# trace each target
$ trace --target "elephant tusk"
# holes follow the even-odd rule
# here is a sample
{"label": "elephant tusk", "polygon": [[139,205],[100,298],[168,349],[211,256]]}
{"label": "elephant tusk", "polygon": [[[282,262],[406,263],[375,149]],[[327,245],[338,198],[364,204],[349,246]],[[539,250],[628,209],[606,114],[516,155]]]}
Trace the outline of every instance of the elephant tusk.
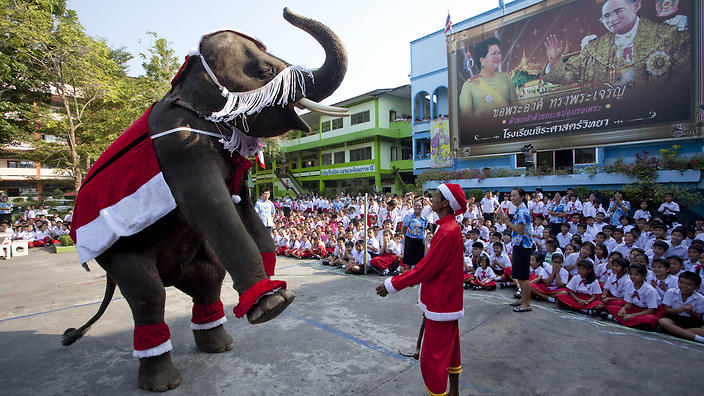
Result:
{"label": "elephant tusk", "polygon": [[302,98],[295,102],[295,105],[300,108],[310,110],[310,111],[324,115],[333,116],[344,117],[349,116],[349,109],[345,108],[324,105],[313,101],[306,98]]}

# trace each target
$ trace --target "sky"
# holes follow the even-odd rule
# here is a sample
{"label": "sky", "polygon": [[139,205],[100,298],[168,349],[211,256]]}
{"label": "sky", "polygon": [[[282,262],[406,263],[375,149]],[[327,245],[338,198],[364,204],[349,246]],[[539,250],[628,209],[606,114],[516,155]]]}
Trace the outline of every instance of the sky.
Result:
{"label": "sky", "polygon": [[265,44],[269,52],[291,63],[313,68],[320,67],[324,61],[324,52],[313,38],[285,21],[282,16],[283,8],[287,6],[294,12],[317,20],[327,25],[341,38],[347,49],[349,62],[345,79],[336,92],[321,103],[332,104],[376,89],[391,88],[410,83],[410,41],[443,29],[449,11],[454,24],[498,6],[498,0],[411,0],[403,1],[363,0],[345,1],[299,0],[286,2],[275,0],[242,1],[238,0],[204,0],[196,1],[174,0],[123,0],[117,1],[67,0],[68,7],[75,10],[88,35],[104,39],[112,48],[123,47],[136,57],[130,64],[129,74],[135,76],[143,74],[139,53],[146,53],[153,40],[145,34],[151,30],[169,41],[177,56],[182,59],[197,43],[202,34],[223,28],[232,28],[254,36]]}

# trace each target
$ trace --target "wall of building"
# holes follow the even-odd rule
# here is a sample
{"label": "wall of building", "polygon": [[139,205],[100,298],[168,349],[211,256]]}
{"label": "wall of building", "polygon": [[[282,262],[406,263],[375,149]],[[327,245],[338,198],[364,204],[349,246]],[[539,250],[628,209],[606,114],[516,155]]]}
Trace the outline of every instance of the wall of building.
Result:
{"label": "wall of building", "polygon": [[401,98],[396,96],[386,95],[378,98],[379,120],[378,128],[389,128],[390,121],[389,116],[391,110],[395,111],[399,117],[403,114],[411,115],[411,105],[408,99]]}
{"label": "wall of building", "polygon": [[[343,122],[343,126],[341,129],[333,130],[324,133],[326,138],[327,137],[337,136],[339,134],[343,134],[352,133],[367,129],[373,128],[375,125],[375,101],[371,98],[369,101],[348,107],[349,109],[349,114],[353,114],[365,111],[369,111],[370,113],[369,121],[364,123],[353,125],[351,123],[352,117],[342,117]],[[340,117],[321,116],[321,123],[332,120]]]}

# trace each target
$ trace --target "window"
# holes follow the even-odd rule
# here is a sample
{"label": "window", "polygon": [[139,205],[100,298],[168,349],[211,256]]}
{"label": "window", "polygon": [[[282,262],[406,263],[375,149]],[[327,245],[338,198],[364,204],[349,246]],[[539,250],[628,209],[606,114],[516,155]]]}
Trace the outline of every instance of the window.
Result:
{"label": "window", "polygon": [[7,167],[10,168],[18,168],[18,161],[7,161]]}
{"label": "window", "polygon": [[335,164],[345,163],[345,151],[334,152],[334,160]]}
{"label": "window", "polygon": [[409,141],[403,141],[402,144],[401,151],[401,160],[407,160],[412,159],[412,153],[411,142]]}
{"label": "window", "polygon": [[537,162],[537,167],[541,169],[554,169],[554,151],[539,151],[536,156]]}
{"label": "window", "polygon": [[302,167],[305,168],[317,167],[318,165],[318,153],[313,152],[309,152],[307,153],[302,153],[301,157]]}
{"label": "window", "polygon": [[363,111],[365,112],[356,113],[351,115],[351,125],[355,125],[365,123],[370,121],[370,115],[369,111]]}
{"label": "window", "polygon": [[321,123],[321,130],[322,132],[326,132],[330,131],[330,121],[326,121]]}
{"label": "window", "polygon": [[350,162],[360,161],[372,159],[371,148],[372,147],[365,147],[361,148],[355,149],[350,150]]}
{"label": "window", "polygon": [[392,122],[396,120],[397,118],[397,112],[394,110],[390,110],[389,113],[389,121]]}
{"label": "window", "polygon": [[322,165],[331,165],[332,163],[332,153],[323,153],[321,156],[321,161]]}
{"label": "window", "polygon": [[335,130],[343,128],[343,119],[341,118],[337,118],[332,120],[332,130]]}
{"label": "window", "polygon": [[395,161],[399,160],[398,155],[398,147],[393,145],[390,148],[390,159],[391,161]]}
{"label": "window", "polygon": [[596,152],[595,148],[584,148],[580,149],[574,149],[574,164],[592,164],[596,162]]}
{"label": "window", "polygon": [[430,157],[430,139],[428,138],[416,139],[416,160],[429,159]]}
{"label": "window", "polygon": [[525,160],[525,155],[522,153],[517,153],[516,156],[516,168],[524,168],[526,167]]}

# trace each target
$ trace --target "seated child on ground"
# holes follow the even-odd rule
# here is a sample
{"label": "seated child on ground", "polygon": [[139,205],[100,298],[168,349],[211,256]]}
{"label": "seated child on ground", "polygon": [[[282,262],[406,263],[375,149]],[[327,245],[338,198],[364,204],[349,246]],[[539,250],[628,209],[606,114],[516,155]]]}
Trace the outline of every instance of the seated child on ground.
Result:
{"label": "seated child on ground", "polygon": [[[364,243],[361,239],[354,244],[355,249],[353,253],[354,262],[346,269],[345,273],[359,274],[363,274],[364,272],[365,253],[364,252]],[[367,264],[371,258],[367,252],[366,257]]]}
{"label": "seated child on ground", "polygon": [[375,257],[372,257],[369,262],[372,267],[377,270],[380,274],[385,275],[391,271],[395,271],[398,266],[398,258],[396,254],[397,247],[390,230],[384,230],[382,244],[380,250],[381,254]]}
{"label": "seated child on ground", "polygon": [[484,254],[481,254],[478,260],[479,266],[474,273],[474,276],[471,282],[474,290],[484,289],[489,290],[496,290],[496,282],[493,280],[496,276],[490,266],[490,260],[488,256]]}
{"label": "seated child on ground", "polygon": [[292,255],[300,259],[305,259],[313,257],[312,247],[308,235],[303,234],[299,249],[294,251]]}
{"label": "seated child on ground", "polygon": [[578,263],[578,274],[569,281],[566,288],[557,293],[558,305],[564,308],[568,307],[582,312],[591,314],[593,309],[599,305],[602,292],[593,269],[592,261],[583,260]]}
{"label": "seated child on ground", "polygon": [[492,246],[492,250],[490,256],[491,267],[497,277],[497,280],[503,282],[512,282],[512,264],[508,255],[504,251],[504,245],[500,242],[495,242]]}
{"label": "seated child on ground", "polygon": [[607,315],[606,311],[609,305],[615,305],[620,308],[624,303],[624,298],[627,287],[631,282],[628,272],[629,262],[622,258],[612,260],[611,266],[613,273],[604,285],[604,292],[601,298],[600,304],[595,308],[598,310],[603,310],[602,314]]}
{"label": "seated child on ground", "polygon": [[656,290],[651,285],[646,282],[647,272],[647,268],[642,264],[636,263],[629,266],[629,274],[631,282],[627,287],[625,293],[624,303],[620,308],[617,304],[613,304],[606,306],[609,313],[608,318],[618,321],[621,324],[628,327],[636,327],[645,330],[654,330],[663,314],[660,304],[660,298]]}
{"label": "seated child on ground", "polygon": [[669,273],[669,268],[670,264],[668,260],[661,258],[655,258],[652,262],[652,275],[650,276],[649,283],[655,288],[658,293],[660,298],[664,298],[665,293],[670,289],[678,287],[678,278]]}
{"label": "seated child on ground", "polygon": [[552,265],[544,263],[539,277],[532,280],[530,284],[532,291],[532,295],[549,301],[550,302],[556,302],[556,299],[553,297],[557,292],[566,287],[568,282],[569,274],[567,270],[563,268],[563,264],[564,260],[562,255],[558,253],[552,255]]}
{"label": "seated child on ground", "polygon": [[319,236],[315,236],[313,239],[312,247],[311,245],[312,258],[319,259],[323,259],[329,255],[324,242],[322,242]]}
{"label": "seated child on ground", "polygon": [[662,304],[664,312],[664,316],[659,320],[659,324],[666,332],[682,338],[704,343],[704,323],[702,320],[702,314],[704,314],[704,297],[695,290],[700,287],[702,280],[700,276],[692,272],[685,272],[679,276],[678,283],[678,288],[669,289],[665,294]]}

